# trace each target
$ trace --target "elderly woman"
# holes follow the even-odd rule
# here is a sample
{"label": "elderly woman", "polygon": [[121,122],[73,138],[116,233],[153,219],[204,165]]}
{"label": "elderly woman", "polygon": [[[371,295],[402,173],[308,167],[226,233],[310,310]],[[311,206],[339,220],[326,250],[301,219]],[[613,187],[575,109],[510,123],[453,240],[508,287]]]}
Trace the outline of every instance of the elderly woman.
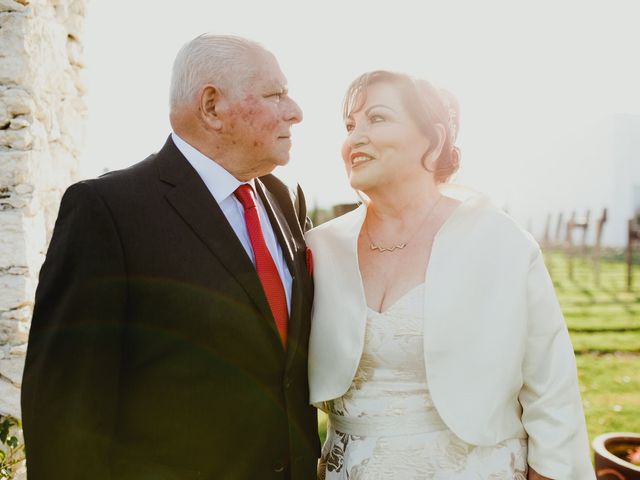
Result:
{"label": "elderly woman", "polygon": [[454,143],[458,126],[457,106],[449,94],[435,89],[428,82],[397,73],[377,71],[357,77],[346,94],[344,109],[347,136],[342,153],[351,186],[367,196],[360,208],[308,232],[307,242],[315,257],[315,298],[309,357],[311,402],[329,413],[328,435],[319,465],[319,479],[525,479],[593,480],[574,357],[568,334],[539,246],[513,220],[476,194],[458,200],[442,186],[458,168],[460,154]]}

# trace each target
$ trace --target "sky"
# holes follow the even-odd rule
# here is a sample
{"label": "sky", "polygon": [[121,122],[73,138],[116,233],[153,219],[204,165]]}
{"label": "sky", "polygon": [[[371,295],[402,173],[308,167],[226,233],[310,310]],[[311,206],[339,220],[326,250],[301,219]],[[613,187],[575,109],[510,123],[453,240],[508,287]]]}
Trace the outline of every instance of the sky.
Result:
{"label": "sky", "polygon": [[390,1],[221,1],[93,0],[89,2],[84,38],[88,116],[86,151],[80,169],[82,178],[134,164],[160,148],[170,132],[167,101],[171,64],[180,46],[203,32],[241,35],[257,41],[275,54],[289,83],[289,93],[304,111],[304,121],[294,127],[290,164],[274,173],[291,185],[301,183],[310,204],[324,207],[357,199],[348,184],[339,151],[346,134],[341,117],[342,96],[353,78],[366,71],[384,69],[407,72],[454,92],[460,102],[461,124],[458,145],[462,151],[461,168],[454,181],[489,195],[497,205],[505,207],[523,224],[557,209],[601,208],[613,187],[607,179],[612,167],[607,145],[607,129],[613,113],[640,114],[640,68],[638,60],[640,6],[634,1],[450,1],[444,2],[396,0]]}

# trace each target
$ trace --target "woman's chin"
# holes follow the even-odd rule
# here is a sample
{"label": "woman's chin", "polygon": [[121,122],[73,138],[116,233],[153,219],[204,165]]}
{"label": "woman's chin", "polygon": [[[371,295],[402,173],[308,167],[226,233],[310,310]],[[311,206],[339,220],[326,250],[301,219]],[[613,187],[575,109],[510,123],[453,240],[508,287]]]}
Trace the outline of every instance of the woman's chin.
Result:
{"label": "woman's chin", "polygon": [[352,174],[349,179],[351,187],[356,190],[361,191],[365,193],[374,186],[375,182],[370,179],[363,178],[363,176],[357,175]]}

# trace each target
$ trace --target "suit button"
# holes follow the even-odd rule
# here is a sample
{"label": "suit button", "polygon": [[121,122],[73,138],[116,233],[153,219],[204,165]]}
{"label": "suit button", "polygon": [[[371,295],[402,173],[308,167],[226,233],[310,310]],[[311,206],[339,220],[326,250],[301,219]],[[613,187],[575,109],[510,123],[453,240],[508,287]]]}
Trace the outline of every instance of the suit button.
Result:
{"label": "suit button", "polygon": [[280,473],[284,472],[285,468],[283,464],[279,463],[276,463],[273,468],[274,472],[279,473]]}
{"label": "suit button", "polygon": [[285,389],[289,389],[293,383],[295,381],[291,378],[290,378],[285,381]]}

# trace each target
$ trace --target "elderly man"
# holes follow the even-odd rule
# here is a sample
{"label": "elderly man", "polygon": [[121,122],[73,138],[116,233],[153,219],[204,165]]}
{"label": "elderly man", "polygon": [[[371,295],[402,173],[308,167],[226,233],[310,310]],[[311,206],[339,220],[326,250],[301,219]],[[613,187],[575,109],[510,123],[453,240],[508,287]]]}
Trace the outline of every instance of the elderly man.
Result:
{"label": "elderly man", "polygon": [[291,126],[302,120],[301,108],[287,95],[286,80],[273,55],[252,41],[230,36],[201,35],[184,46],[175,59],[171,85],[171,135],[161,150],[132,167],[71,186],[64,195],[37,292],[24,376],[22,403],[29,480],[314,479],[319,446],[315,409],[308,405],[307,352],[313,286],[303,232],[307,228],[304,199],[269,174],[289,160]]}

